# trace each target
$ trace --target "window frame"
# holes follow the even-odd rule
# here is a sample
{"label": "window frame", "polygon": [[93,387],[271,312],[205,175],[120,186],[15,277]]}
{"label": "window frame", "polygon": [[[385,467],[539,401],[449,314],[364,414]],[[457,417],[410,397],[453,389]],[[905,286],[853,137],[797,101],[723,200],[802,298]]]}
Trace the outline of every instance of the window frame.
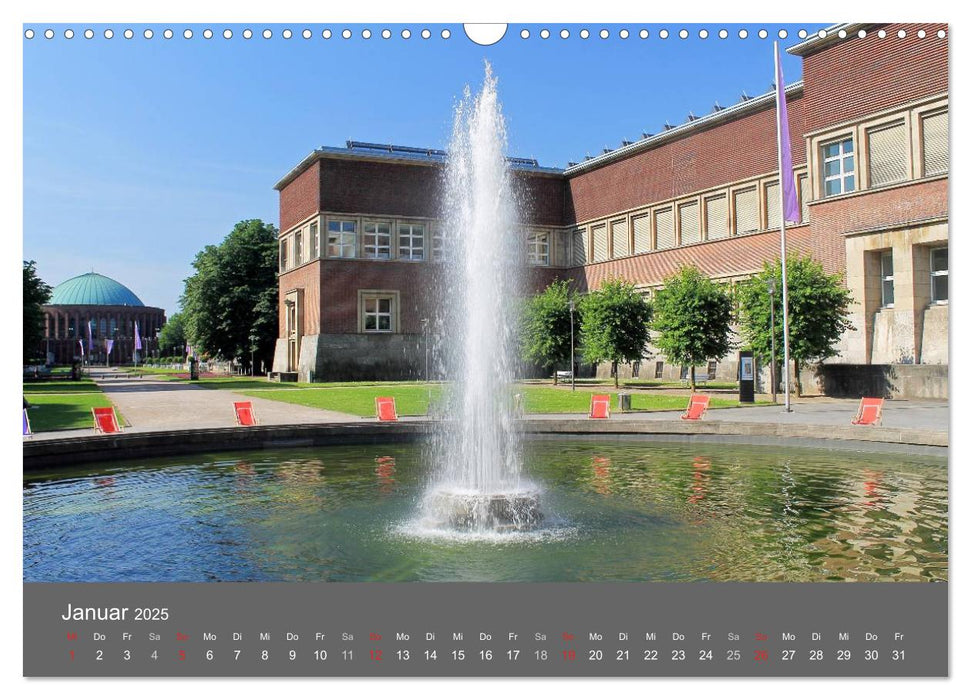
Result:
{"label": "window frame", "polygon": [[[935,291],[935,282],[938,277],[949,278],[949,257],[948,246],[938,246],[934,247],[929,250],[929,265],[930,287],[930,299],[932,305],[947,305],[949,302],[949,279],[946,280],[947,298],[941,299],[936,298]],[[941,271],[935,271],[933,262],[935,253],[944,250],[948,256],[948,267]]]}
{"label": "window frame", "polygon": [[309,243],[308,262],[319,257],[320,249],[319,223],[315,221],[310,224],[309,229]]}
{"label": "window frame", "polygon": [[[880,274],[881,308],[894,308],[895,295],[894,284],[893,253],[892,249],[888,250],[880,251]],[[884,265],[885,260],[890,260],[890,274],[886,275],[886,269]],[[887,286],[888,281],[890,285],[890,302],[887,304]]]}
{"label": "window frame", "polygon": [[[392,220],[372,219],[363,221],[362,228],[362,259],[388,261],[393,259],[394,227]],[[382,226],[387,226],[387,232],[382,232],[378,229]],[[372,233],[367,230],[369,226],[376,227]],[[373,237],[373,243],[368,242],[369,237]],[[386,239],[386,243],[382,243],[380,239]],[[385,250],[386,257],[381,254]],[[372,249],[370,254],[368,248]]]}
{"label": "window frame", "polygon": [[[425,250],[426,232],[427,228],[424,223],[408,222],[399,222],[397,226],[398,252],[398,259],[403,261],[414,262],[425,261]],[[415,242],[415,238],[420,241],[416,246]],[[416,249],[418,253],[417,258],[415,254]],[[406,237],[408,242],[406,246],[405,242]],[[405,251],[408,251],[406,256]]]}
{"label": "window frame", "polygon": [[[400,296],[397,290],[358,290],[358,332],[365,334],[386,335],[399,333],[400,325]],[[380,311],[380,301],[389,301],[388,311]],[[383,316],[388,319],[388,328],[380,328],[380,320]],[[368,316],[373,316],[375,320],[375,328],[368,328]],[[375,308],[371,311],[368,307],[371,302],[375,303]]]}
{"label": "window frame", "polygon": [[[358,223],[356,219],[350,218],[335,218],[327,218],[326,233],[327,231],[326,257],[337,259],[358,259]],[[340,250],[338,255],[332,254],[332,245]],[[349,247],[353,250],[351,255],[345,255],[344,250]],[[331,230],[332,223],[339,226],[338,230]],[[349,231],[343,227],[347,223],[352,227]],[[336,236],[336,242],[332,243],[332,236]]]}
{"label": "window frame", "polygon": [[289,259],[289,236],[286,236],[280,239],[278,263],[279,261],[279,268],[282,273],[289,269],[288,265]]}
{"label": "window frame", "polygon": [[[819,143],[819,166],[821,193],[823,198],[834,197],[859,191],[859,170],[858,151],[855,134],[851,133],[846,133]],[[840,170],[838,174],[826,176],[826,165],[831,162],[839,162]],[[837,156],[825,157],[825,148],[838,144],[840,148]],[[840,191],[831,193],[827,192],[827,184],[831,181],[840,181]],[[844,161],[848,158],[853,158],[853,169],[849,170],[844,170]],[[846,179],[853,177],[853,188],[846,189]],[[843,148],[846,143],[851,144],[852,150],[848,152]]]}
{"label": "window frame", "polygon": [[[550,262],[550,236],[549,232],[530,232],[527,237],[527,261],[529,265],[538,266],[549,266]],[[541,251],[545,248],[545,252]]]}
{"label": "window frame", "polygon": [[303,229],[301,228],[293,232],[294,248],[294,267],[298,267],[303,264],[302,247],[303,249]]}

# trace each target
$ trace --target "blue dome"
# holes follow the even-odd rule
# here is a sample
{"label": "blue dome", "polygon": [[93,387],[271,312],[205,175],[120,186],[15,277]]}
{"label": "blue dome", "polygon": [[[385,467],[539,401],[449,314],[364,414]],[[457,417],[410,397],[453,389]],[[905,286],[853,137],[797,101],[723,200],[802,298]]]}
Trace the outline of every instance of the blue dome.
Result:
{"label": "blue dome", "polygon": [[143,303],[129,288],[110,278],[91,272],[72,278],[54,287],[48,305],[84,305],[125,306],[144,307]]}

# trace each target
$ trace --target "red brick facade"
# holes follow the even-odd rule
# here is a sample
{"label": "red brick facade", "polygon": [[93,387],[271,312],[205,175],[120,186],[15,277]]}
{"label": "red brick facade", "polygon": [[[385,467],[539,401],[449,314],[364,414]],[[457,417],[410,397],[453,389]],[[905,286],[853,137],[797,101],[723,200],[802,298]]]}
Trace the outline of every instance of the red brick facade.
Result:
{"label": "red brick facade", "polygon": [[[866,37],[834,43],[803,58],[804,101],[804,131],[808,133],[847,121],[856,119],[921,98],[948,91],[948,42],[935,37],[938,31],[948,26],[943,24],[918,25],[928,35],[923,39],[918,38],[916,25],[883,25],[869,29]],[[904,39],[896,35],[902,28],[907,34]],[[887,35],[881,39],[877,34],[881,28]]]}
{"label": "red brick facade", "polygon": [[[571,232],[571,228],[659,205],[690,195],[740,184],[746,189],[759,177],[764,187],[778,167],[774,99],[760,98],[748,105],[741,105],[632,148],[630,155],[612,153],[561,173],[541,169],[513,171],[529,225],[559,228],[554,234]],[[921,25],[927,38],[917,39],[915,25],[868,26],[866,37],[836,41],[809,41],[795,51],[803,54],[803,89],[793,88],[788,101],[793,166],[820,166],[806,150],[812,134],[823,129],[865,120],[880,112],[948,93],[948,46],[935,34],[946,25]],[[434,161],[323,149],[306,158],[298,173],[287,177],[280,186],[281,235],[315,214],[337,213],[367,217],[439,219],[442,190],[442,163]],[[398,334],[420,334],[436,265],[432,263],[323,258],[280,275],[281,339],[285,332],[282,301],[290,290],[303,289],[302,335],[359,334],[359,290],[396,291],[400,298]],[[948,216],[948,180],[946,176],[922,178],[915,170],[907,182],[865,190],[860,182],[853,193],[807,202],[808,221],[788,228],[789,249],[813,255],[830,274],[847,272],[845,234],[911,225]],[[596,289],[609,278],[622,278],[643,286],[656,286],[682,266],[691,263],[713,278],[746,277],[780,254],[779,230],[742,234],[579,266],[532,268],[527,284],[539,290],[556,278],[573,279],[581,291]],[[320,251],[326,251],[326,222],[321,220]],[[903,40],[896,36],[901,27],[908,33]],[[809,172],[811,182],[820,174]]]}
{"label": "red brick facade", "polygon": [[[776,143],[775,111],[773,105],[760,111],[679,139],[664,145],[570,178],[569,187],[575,222],[581,222],[756,176],[778,170]],[[805,163],[805,142],[802,137],[803,99],[796,98],[789,101],[790,132],[794,167]]]}

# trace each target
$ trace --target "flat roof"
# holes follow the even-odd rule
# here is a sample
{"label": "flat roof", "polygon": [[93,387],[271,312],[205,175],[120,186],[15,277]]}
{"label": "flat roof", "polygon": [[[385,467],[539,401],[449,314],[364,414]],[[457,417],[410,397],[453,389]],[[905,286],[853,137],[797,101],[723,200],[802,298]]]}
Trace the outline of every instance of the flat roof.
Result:
{"label": "flat roof", "polygon": [[[803,56],[841,41],[857,37],[859,30],[878,25],[871,23],[838,23],[825,28],[801,42],[787,49],[787,53],[799,56]],[[844,37],[838,36],[841,31],[846,32]]]}
{"label": "flat roof", "polygon": [[[320,159],[348,160],[430,166],[442,166],[447,160],[447,151],[436,149],[352,141],[348,141],[346,147],[322,146],[313,151],[274,185],[274,189],[281,190],[314,162]],[[550,176],[563,176],[563,169],[540,166],[535,159],[507,157],[507,162],[511,170]]]}

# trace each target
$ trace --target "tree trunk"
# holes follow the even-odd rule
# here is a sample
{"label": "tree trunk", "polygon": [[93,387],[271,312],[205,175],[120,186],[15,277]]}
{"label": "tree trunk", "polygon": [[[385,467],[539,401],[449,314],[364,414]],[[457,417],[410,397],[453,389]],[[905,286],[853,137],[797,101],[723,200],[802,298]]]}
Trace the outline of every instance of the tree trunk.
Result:
{"label": "tree trunk", "polygon": [[690,385],[692,393],[694,393],[696,389],[695,367],[692,365],[690,369]]}
{"label": "tree trunk", "polygon": [[619,379],[618,362],[612,362],[612,371],[614,378],[615,384],[615,388],[619,388]]}
{"label": "tree trunk", "polygon": [[554,371],[553,378],[553,384],[555,387],[558,383],[558,374],[554,366],[553,373]]}
{"label": "tree trunk", "polygon": [[793,358],[795,377],[794,381],[795,385],[795,392],[797,397],[802,397],[802,386],[800,378],[799,362],[797,358]]}

